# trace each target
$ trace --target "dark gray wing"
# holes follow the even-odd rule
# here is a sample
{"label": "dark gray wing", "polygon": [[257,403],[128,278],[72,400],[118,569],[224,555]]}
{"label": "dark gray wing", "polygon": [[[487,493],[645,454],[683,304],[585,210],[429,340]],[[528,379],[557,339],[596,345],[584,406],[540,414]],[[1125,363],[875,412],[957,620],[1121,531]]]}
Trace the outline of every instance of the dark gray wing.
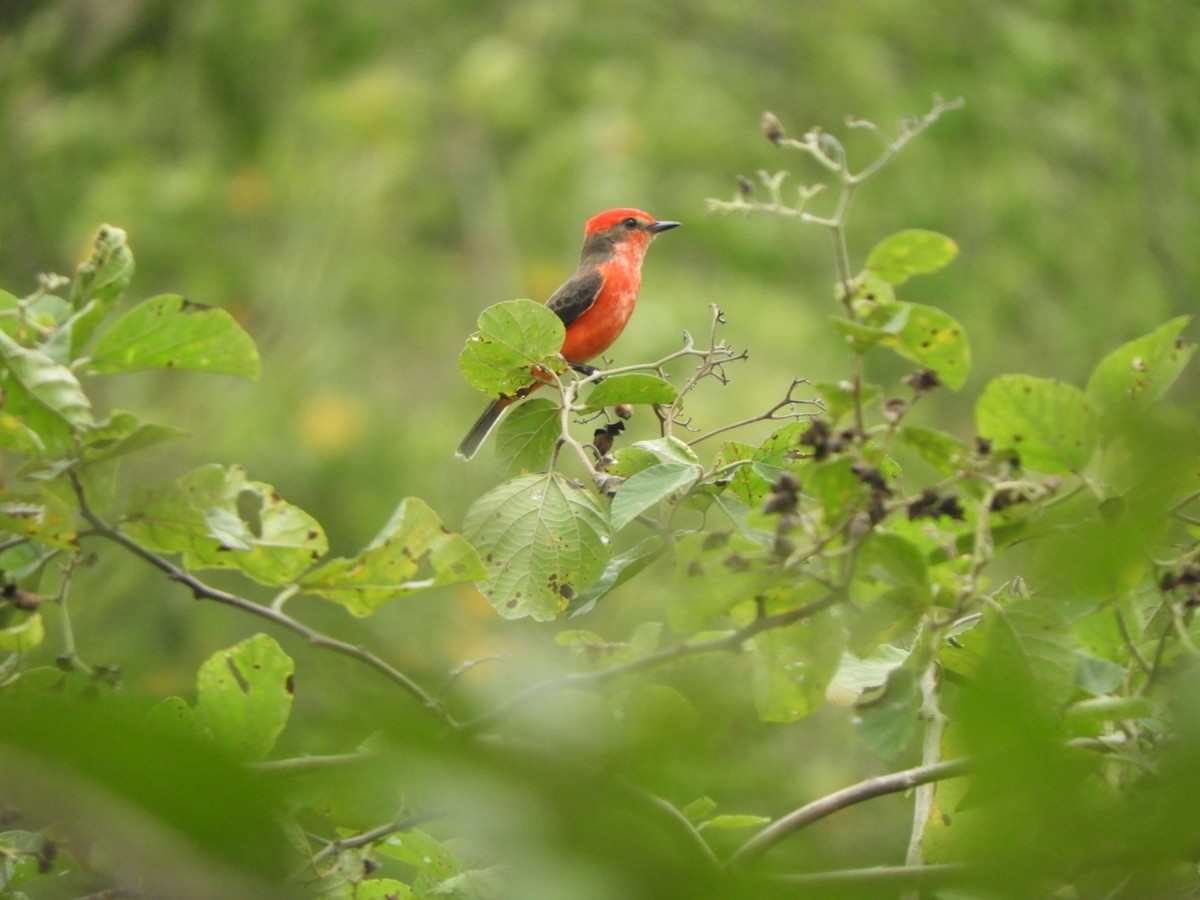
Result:
{"label": "dark gray wing", "polygon": [[593,305],[603,284],[603,276],[596,268],[583,272],[578,272],[557,289],[545,305],[558,316],[565,326],[569,326]]}

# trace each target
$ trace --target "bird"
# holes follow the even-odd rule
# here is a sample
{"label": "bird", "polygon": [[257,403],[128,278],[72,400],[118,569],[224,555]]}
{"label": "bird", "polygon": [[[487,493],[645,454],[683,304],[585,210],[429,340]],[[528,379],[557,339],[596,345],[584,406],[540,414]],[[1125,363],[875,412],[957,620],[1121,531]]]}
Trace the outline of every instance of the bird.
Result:
{"label": "bird", "polygon": [[[680,226],[680,222],[656,219],[642,210],[633,208],[614,208],[595,215],[586,222],[582,251],[577,269],[544,303],[565,325],[565,335],[560,354],[575,369],[585,374],[595,372],[585,363],[606,351],[621,334],[633,313],[639,294],[642,264],[647,248],[658,234]],[[491,401],[457,448],[457,456],[470,459],[510,405],[522,399],[542,385],[537,380],[511,395],[503,395]]]}

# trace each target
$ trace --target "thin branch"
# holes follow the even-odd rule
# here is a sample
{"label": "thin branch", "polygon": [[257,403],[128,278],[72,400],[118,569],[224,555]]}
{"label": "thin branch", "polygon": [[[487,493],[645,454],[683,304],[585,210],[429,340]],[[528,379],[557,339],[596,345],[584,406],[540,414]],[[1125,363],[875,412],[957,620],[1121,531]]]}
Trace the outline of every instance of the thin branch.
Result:
{"label": "thin branch", "polygon": [[324,847],[311,858],[308,865],[314,867],[327,857],[336,855],[345,850],[368,846],[401,831],[408,831],[428,821],[441,817],[443,813],[429,813],[401,817],[355,836],[327,842]]}
{"label": "thin branch", "polygon": [[704,860],[715,868],[719,866],[720,862],[714,851],[695,826],[673,803],[618,776],[614,783],[642,801],[650,805],[655,811],[659,812],[682,832]]}
{"label": "thin branch", "polygon": [[965,876],[975,877],[983,870],[981,866],[967,863],[948,863],[924,866],[884,866],[810,873],[787,874],[762,877],[758,880],[771,884],[783,884],[809,888],[819,887],[888,890],[887,894],[872,894],[872,896],[894,896],[891,892],[908,888],[927,888],[962,883]]}
{"label": "thin branch", "polygon": [[631,673],[659,666],[682,659],[705,654],[739,651],[747,640],[761,632],[789,625],[816,614],[840,601],[843,594],[836,592],[805,605],[770,616],[758,618],[742,628],[721,637],[700,641],[685,642],[605,669],[566,673],[534,684],[513,696],[496,708],[460,724],[463,733],[472,734],[543,694],[571,687],[577,688],[601,685]]}
{"label": "thin branch", "polygon": [[306,625],[278,609],[260,605],[248,599],[208,585],[187,571],[147,548],[110,525],[93,510],[79,479],[71,472],[71,479],[79,504],[81,514],[94,530],[94,535],[118,544],[190,590],[195,598],[221,603],[273,623],[300,636],[310,644],[353,659],[379,672],[413,696],[445,725],[453,729],[460,727],[440,701],[427,692],[411,678],[367,649],[329,636]]}
{"label": "thin branch", "polygon": [[968,772],[971,764],[969,760],[957,759],[909,769],[868,779],[818,799],[788,814],[765,827],[733,853],[726,864],[732,867],[743,865],[757,858],[783,839],[803,828],[840,810],[883,795],[906,791],[918,786],[961,776]]}
{"label": "thin branch", "polygon": [[[942,742],[946,721],[945,715],[941,712],[938,697],[937,661],[935,656],[929,662],[922,676],[920,685],[923,699],[920,715],[924,722],[924,732],[922,744],[922,767],[928,769],[936,767],[941,761]],[[922,865],[924,861],[923,842],[926,827],[934,807],[936,782],[926,782],[916,787],[912,824],[905,862],[911,866]],[[935,636],[935,640],[940,643],[940,636]]]}
{"label": "thin branch", "polygon": [[692,446],[719,434],[763,421],[771,421],[792,418],[798,419],[811,414],[793,412],[780,416],[774,415],[781,410],[799,404],[813,405],[823,412],[822,404],[815,400],[797,400],[792,396],[796,388],[802,384],[809,384],[809,380],[802,378],[794,378],[784,398],[762,414],[719,427],[691,440],[687,443]]}

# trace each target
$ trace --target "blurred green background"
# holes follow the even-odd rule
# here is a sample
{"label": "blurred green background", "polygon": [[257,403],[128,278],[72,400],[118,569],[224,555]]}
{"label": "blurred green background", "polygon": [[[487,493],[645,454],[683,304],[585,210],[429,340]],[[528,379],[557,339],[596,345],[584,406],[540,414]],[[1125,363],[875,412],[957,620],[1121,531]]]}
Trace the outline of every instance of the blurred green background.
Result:
{"label": "blurred green background", "polygon": [[[960,242],[962,255],[944,274],[905,286],[904,298],[941,305],[962,320],[973,343],[976,367],[962,395],[923,405],[918,415],[969,436],[971,403],[992,375],[1016,370],[1078,382],[1114,346],[1198,305],[1200,4],[1072,0],[1021,3],[624,0],[173,2],[166,0],[6,0],[0,7],[0,285],[21,296],[44,270],[71,272],[102,221],[126,228],[138,262],[134,298],[170,291],[231,310],[261,345],[265,375],[256,384],[185,375],[113,379],[104,400],[193,431],[193,437],[129,462],[130,483],[177,475],[202,462],[240,463],[325,524],[337,553],[350,554],[371,538],[403,495],[423,496],[456,528],[469,503],[499,478],[488,449],[467,466],[451,452],[483,402],[458,375],[456,357],[480,310],[503,299],[546,297],[574,267],[584,220],[605,207],[632,205],[685,224],[656,244],[647,262],[640,310],[612,354],[620,365],[657,358],[678,347],[680,331],[707,332],[710,302],[726,310],[725,340],[751,351],[727,385],[702,391],[692,411],[708,428],[770,407],[793,377],[844,378],[848,359],[824,323],[834,309],[828,235],[781,220],[707,217],[704,199],[732,195],[735,175],[789,168],[798,184],[821,180],[816,167],[767,143],[758,126],[763,109],[772,109],[795,136],[816,125],[841,136],[847,114],[873,120],[892,133],[899,118],[928,110],[933,94],[966,99],[861,192],[849,232],[856,265],[877,240],[905,226],[938,229]],[[153,694],[186,691],[202,658],[257,626],[198,603],[140,568],[104,561],[75,599],[82,655],[123,664],[129,683]],[[296,608],[327,628],[369,642],[417,673],[441,679],[448,663],[545,641],[545,628],[498,624],[469,588],[406,600],[364,624],[311,603]],[[350,711],[312,687],[358,677],[348,662],[301,660],[299,702],[328,717],[360,718],[385,692]],[[777,742],[704,751],[746,755],[746,773],[779,771],[791,750]],[[817,717],[827,741],[848,741],[848,717],[835,710]],[[846,145],[861,168],[879,149],[868,133],[850,133]],[[847,758],[809,767],[803,778],[836,786]],[[647,618],[661,599],[646,589],[618,602]],[[304,749],[345,749],[346,734],[327,729]],[[744,708],[721,726],[742,734]],[[631,428],[634,439],[652,434],[646,418]],[[870,373],[893,379],[901,366]]]}

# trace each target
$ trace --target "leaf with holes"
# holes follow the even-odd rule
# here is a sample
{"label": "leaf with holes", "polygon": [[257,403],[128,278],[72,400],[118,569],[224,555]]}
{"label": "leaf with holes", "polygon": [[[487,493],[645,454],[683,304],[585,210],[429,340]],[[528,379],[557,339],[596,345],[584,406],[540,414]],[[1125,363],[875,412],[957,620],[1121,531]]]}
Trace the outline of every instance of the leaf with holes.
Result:
{"label": "leaf with holes", "polygon": [[478,320],[478,330],[470,336],[459,357],[460,371],[472,386],[492,396],[512,395],[529,386],[532,380],[531,369],[536,366],[560,372],[566,368],[558,355],[565,337],[565,329],[560,319],[543,305],[529,300],[515,300],[496,304],[484,310]]}
{"label": "leaf with holes", "polygon": [[244,468],[207,465],[174,482],[143,489],[133,497],[122,531],[154,552],[181,553],[185,569],[233,568],[262,584],[281,585],[295,580],[329,549],[326,536],[318,522],[302,510],[284,501],[269,484],[248,480]]}
{"label": "leaf with holes", "polygon": [[486,572],[473,547],[465,538],[446,529],[437,514],[419,498],[405,498],[387,524],[366,549],[355,557],[333,559],[304,576],[299,583],[302,589],[343,605],[355,616],[367,616],[386,603],[427,589],[486,577]]}
{"label": "leaf with holes", "polygon": [[575,596],[590,587],[603,573],[611,554],[611,532],[607,515],[593,495],[554,473],[522,476],[503,483],[477,500],[466,513],[463,532],[479,553],[489,574],[477,585],[495,609],[506,618],[530,617],[543,621],[555,619]]}
{"label": "leaf with holes", "polygon": [[254,342],[227,311],[191,302],[178,295],[162,295],[142,302],[116,320],[99,338],[91,354],[88,368],[101,373],[128,372],[159,368],[190,370],[256,379],[260,372],[260,361]]}
{"label": "leaf with holes", "polygon": [[197,678],[197,702],[194,710],[195,724],[198,730],[241,759],[257,762],[267,756],[288,720],[292,703],[294,662],[272,637],[258,634],[226,650],[217,652],[201,665]]}
{"label": "leaf with holes", "polygon": [[1023,375],[1006,375],[993,380],[985,389],[976,404],[976,427],[980,435],[991,440],[993,449],[1015,451],[1024,466],[1051,473],[1069,473],[1081,470],[1091,458],[1098,441],[1098,423],[1092,406],[1083,392],[1072,385],[1052,380]]}

